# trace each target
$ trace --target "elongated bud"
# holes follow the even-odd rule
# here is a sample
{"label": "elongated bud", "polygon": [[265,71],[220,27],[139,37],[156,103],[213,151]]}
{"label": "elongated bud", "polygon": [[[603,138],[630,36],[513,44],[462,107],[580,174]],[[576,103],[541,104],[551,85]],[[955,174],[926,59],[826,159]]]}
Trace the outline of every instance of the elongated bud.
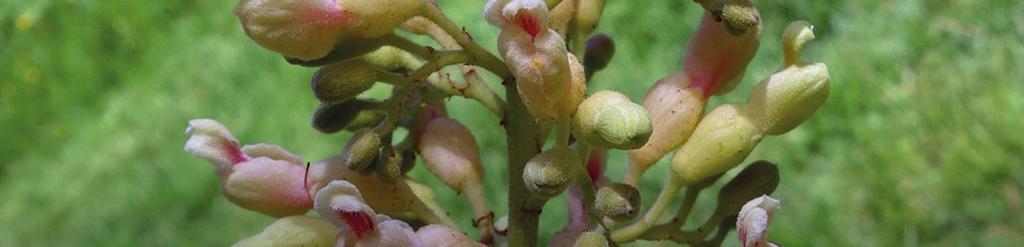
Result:
{"label": "elongated bud", "polygon": [[236,243],[232,246],[246,247],[267,246],[331,246],[335,241],[337,233],[335,227],[320,217],[300,215],[279,218],[259,233]]}
{"label": "elongated bud", "polygon": [[760,22],[750,29],[737,34],[729,31],[726,23],[717,20],[712,13],[705,12],[697,31],[690,41],[684,60],[684,71],[688,74],[691,87],[700,88],[704,96],[719,95],[729,92],[742,80],[747,66],[755,54],[759,45],[761,26]]}
{"label": "elongated bud", "polygon": [[527,163],[523,173],[523,177],[525,185],[530,192],[535,196],[539,198],[550,198],[562,193],[572,181],[581,166],[580,158],[569,147],[557,147],[538,154]]}
{"label": "elongated bud", "polygon": [[278,146],[266,144],[260,144],[238,147],[238,142],[224,126],[214,120],[200,119],[190,121],[187,133],[191,135],[184,150],[217,165],[217,174],[221,179],[221,189],[226,198],[241,207],[275,217],[303,214],[313,206],[306,187],[305,178],[305,168],[302,164],[302,159]]}
{"label": "elongated bud", "polygon": [[361,112],[369,110],[374,110],[380,107],[380,103],[373,101],[356,99],[342,102],[325,104],[320,104],[317,109],[313,114],[312,121],[312,127],[317,130],[323,133],[335,133],[344,129],[356,120],[359,116]]}
{"label": "elongated bud", "polygon": [[377,80],[378,71],[371,65],[365,61],[360,59],[354,59],[333,64],[320,68],[313,76],[311,82],[311,87],[315,96],[323,103],[335,103],[345,101],[354,98],[358,95],[371,88]]}
{"label": "elongated bud", "polygon": [[760,82],[753,90],[747,104],[752,117],[763,130],[765,134],[776,135],[788,132],[810,117],[824,102],[828,97],[830,86],[830,80],[827,66],[822,63],[789,62],[799,60],[800,48],[813,37],[809,24],[803,21],[798,21],[791,24],[784,35],[783,46],[786,53],[786,67]]}
{"label": "elongated bud", "polygon": [[632,149],[640,147],[646,143],[652,132],[650,117],[644,108],[632,102],[623,94],[613,91],[601,91],[592,95],[582,102],[572,120],[572,126],[575,136],[581,140],[599,148]]}
{"label": "elongated bud", "polygon": [[777,167],[770,162],[761,160],[753,163],[744,169],[725,185],[721,189],[718,194],[718,203],[716,209],[716,213],[731,214],[738,212],[745,203],[759,196],[773,193],[779,182],[779,172]]}
{"label": "elongated bud", "polygon": [[354,118],[344,128],[345,131],[355,132],[361,129],[367,128],[371,128],[377,126],[387,115],[384,111],[368,109],[363,110],[358,112]]}
{"label": "elongated bud", "polygon": [[435,224],[431,224],[423,227],[416,231],[416,235],[421,239],[424,246],[452,246],[481,247],[486,246],[474,241],[464,234],[447,226]]}
{"label": "elongated bud", "polygon": [[366,63],[368,63],[374,67],[387,71],[394,72],[406,72],[418,64],[417,58],[408,52],[392,46],[383,46],[376,50],[361,57]]}
{"label": "elongated bud", "polygon": [[736,224],[738,236],[743,247],[754,247],[771,246],[769,242],[765,239],[769,224],[774,212],[779,206],[779,201],[770,197],[763,195],[748,202],[744,205],[739,213]]}
{"label": "elongated bud", "polygon": [[576,32],[587,34],[591,33],[597,26],[599,22],[605,4],[605,0],[584,0],[582,1],[577,1],[575,21],[574,23]]}
{"label": "elongated bud", "polygon": [[319,58],[326,55],[332,50],[352,16],[334,1],[312,0],[243,0],[235,7],[234,12],[239,18],[246,32],[252,39],[265,48],[282,54],[286,56],[307,60]]}
{"label": "elongated bud", "polygon": [[643,104],[651,117],[652,127],[652,133],[648,141],[641,148],[629,151],[630,165],[625,182],[631,184],[635,184],[646,170],[669,152],[680,146],[690,137],[701,118],[706,102],[706,98],[698,88],[689,86],[688,75],[684,72],[678,72],[660,80],[648,91]]}
{"label": "elongated bud", "polygon": [[746,115],[746,111],[742,105],[728,104],[718,107],[710,113],[699,123],[690,139],[677,151],[672,160],[672,167],[678,179],[685,185],[692,185],[704,179],[724,172],[734,167],[744,160],[750,152],[762,138],[760,130]]}
{"label": "elongated bud", "polygon": [[635,218],[641,210],[640,206],[640,194],[635,188],[629,185],[620,183],[616,183],[603,187],[597,192],[594,203],[594,209],[597,214],[611,219],[617,221],[626,221]]}
{"label": "elongated bud", "polygon": [[380,137],[374,132],[369,129],[363,129],[354,133],[343,150],[341,156],[343,160],[342,162],[351,170],[358,171],[362,171],[369,167],[377,156],[381,148],[381,144]]}
{"label": "elongated bud", "polygon": [[587,74],[590,75],[605,68],[612,58],[615,52],[615,46],[614,41],[610,36],[603,34],[599,34],[589,38],[586,44],[586,50],[583,63]]}
{"label": "elongated bud", "polygon": [[461,192],[467,186],[479,186],[482,180],[483,172],[477,144],[471,132],[457,121],[447,118],[436,118],[429,123],[420,139],[418,149],[428,170],[452,188]]}
{"label": "elongated bud", "polygon": [[605,235],[599,232],[592,231],[588,231],[580,235],[573,246],[574,247],[606,247],[610,246],[608,240]]}
{"label": "elongated bud", "polygon": [[353,13],[354,17],[349,20],[350,30],[353,36],[364,37],[378,37],[390,33],[404,22],[420,13],[426,1],[420,0],[336,0],[343,9],[349,12]]}

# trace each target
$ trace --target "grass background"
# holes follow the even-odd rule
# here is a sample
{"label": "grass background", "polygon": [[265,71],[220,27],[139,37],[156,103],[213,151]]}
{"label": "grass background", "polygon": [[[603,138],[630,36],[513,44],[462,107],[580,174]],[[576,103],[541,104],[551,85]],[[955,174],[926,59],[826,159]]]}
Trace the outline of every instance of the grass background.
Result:
{"label": "grass background", "polygon": [[[287,65],[280,57],[260,48],[245,36],[231,10],[236,1],[0,0],[0,103],[0,246],[223,246],[257,232],[273,219],[235,207],[221,196],[211,166],[182,151],[186,120],[203,117],[215,118],[231,128],[243,143],[269,142],[281,145],[312,161],[338,153],[349,134],[323,135],[309,127],[309,118],[316,104],[306,85],[313,70]],[[768,159],[779,164],[783,180],[774,196],[783,200],[768,237],[790,246],[1013,246],[1024,243],[1024,216],[1020,215],[1024,167],[1024,44],[1024,3],[1018,1],[922,0],[886,1],[778,1],[757,1],[766,24],[762,46],[737,91],[711,101],[711,105],[743,100],[754,84],[780,67],[779,36],[790,20],[805,19],[816,25],[817,38],[803,58],[828,64],[832,77],[832,95],[814,117],[788,135],[766,138],[748,160]],[[657,79],[681,67],[681,53],[700,16],[699,7],[686,0],[664,1],[609,1],[599,31],[614,36],[618,50],[608,69],[597,74],[591,90],[616,89],[638,101]],[[484,108],[461,99],[452,99],[449,109],[477,135],[487,167],[487,188],[499,214],[506,212],[502,130]],[[487,26],[479,16],[484,1],[441,0],[443,7],[483,44],[493,48],[496,29]],[[459,223],[469,226],[468,204],[419,167],[412,174],[435,188],[439,197]],[[544,209],[542,240],[558,230],[565,221],[564,202],[558,198]],[[662,163],[649,172],[641,187],[645,204],[651,204],[668,168]],[[707,192],[698,203],[690,228],[707,217],[714,202]],[[626,163],[622,153],[612,152],[608,176],[619,179]],[[387,90],[379,87],[368,94],[382,96]],[[735,236],[726,244],[736,245]]]}

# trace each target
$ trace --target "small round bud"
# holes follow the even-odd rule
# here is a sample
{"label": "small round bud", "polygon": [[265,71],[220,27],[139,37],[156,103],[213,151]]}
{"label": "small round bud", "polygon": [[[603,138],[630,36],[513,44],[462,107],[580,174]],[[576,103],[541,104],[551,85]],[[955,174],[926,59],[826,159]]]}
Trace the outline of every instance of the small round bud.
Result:
{"label": "small round bud", "polygon": [[431,173],[438,177],[450,187],[458,191],[463,191],[465,186],[480,186],[484,170],[481,164],[477,143],[471,132],[460,123],[452,119],[442,117],[431,120],[420,138],[418,145],[419,152],[423,158],[423,163]]}
{"label": "small round bud", "polygon": [[357,99],[336,103],[324,104],[320,104],[313,114],[312,121],[312,127],[323,133],[335,133],[344,129],[357,118],[360,112],[378,107],[379,103],[374,101],[362,100]]}
{"label": "small round bud", "polygon": [[341,155],[343,164],[344,164],[351,170],[358,171],[362,171],[371,165],[379,153],[381,146],[381,141],[379,136],[374,132],[369,129],[361,129],[353,134],[343,150]]}
{"label": "small round bud", "polygon": [[358,95],[371,88],[377,80],[377,70],[367,62],[360,59],[354,59],[325,66],[319,69],[313,76],[311,82],[311,87],[315,96],[323,103],[333,103],[345,101],[354,98]]}
{"label": "small round bud", "polygon": [[596,195],[594,203],[594,209],[597,214],[611,219],[617,221],[625,221],[633,219],[639,214],[640,209],[640,195],[636,188],[629,185],[620,183],[615,183],[599,189]]}
{"label": "small round bud", "polygon": [[753,90],[747,102],[747,108],[750,109],[751,117],[765,134],[776,135],[785,133],[793,129],[812,115],[824,103],[828,96],[830,88],[828,67],[821,63],[815,63],[807,65],[794,65],[776,73],[759,83]]}
{"label": "small round bud", "polygon": [[586,47],[583,64],[588,74],[592,74],[605,68],[612,58],[615,51],[615,46],[614,41],[610,36],[603,34],[599,34],[589,38],[586,44]]}
{"label": "small round bud", "polygon": [[756,28],[760,23],[761,19],[758,11],[750,0],[726,0],[726,2],[722,8],[721,14],[722,18],[725,23],[728,30],[735,34],[741,34],[747,30],[752,28]]}
{"label": "small round bud", "polygon": [[550,198],[558,195],[564,191],[572,181],[581,165],[580,157],[568,147],[558,147],[543,152],[534,157],[527,163],[523,173],[523,177],[525,185],[530,192],[535,196],[539,198]]}
{"label": "small round bud", "polygon": [[712,176],[717,175],[734,167],[744,160],[750,152],[762,139],[762,135],[756,125],[746,116],[746,112],[742,105],[728,104],[717,107],[699,123],[690,139],[677,151],[672,160],[672,169],[683,185],[692,185]]}
{"label": "small round bud", "polygon": [[718,203],[716,211],[720,211],[726,214],[732,214],[739,211],[745,203],[759,196],[772,193],[778,185],[780,177],[777,166],[767,161],[761,160],[753,163],[744,169],[725,185],[721,189],[718,194]]}
{"label": "small round bud", "polygon": [[572,120],[573,131],[576,137],[596,147],[602,148],[631,149],[639,148],[647,143],[652,131],[650,117],[643,107],[630,101],[626,96],[614,91],[600,91],[589,97],[581,103]]}
{"label": "small round bud", "polygon": [[580,235],[577,239],[573,247],[606,247],[610,246],[608,240],[602,233],[598,232],[589,231]]}

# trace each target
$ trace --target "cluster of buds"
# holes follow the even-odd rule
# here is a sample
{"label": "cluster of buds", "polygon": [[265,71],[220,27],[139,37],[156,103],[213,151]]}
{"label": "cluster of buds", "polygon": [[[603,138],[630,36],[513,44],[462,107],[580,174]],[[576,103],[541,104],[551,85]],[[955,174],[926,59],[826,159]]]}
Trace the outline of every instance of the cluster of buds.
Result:
{"label": "cluster of buds", "polygon": [[[326,134],[349,132],[351,136],[336,155],[311,163],[275,144],[242,145],[223,124],[206,118],[188,122],[185,150],[214,164],[225,197],[241,207],[279,219],[259,233],[236,243],[241,246],[535,246],[539,211],[549,199],[568,192],[569,223],[551,239],[550,246],[613,246],[639,239],[668,240],[695,245],[717,245],[735,227],[744,246],[767,246],[766,233],[778,200],[768,197],[779,184],[779,168],[764,160],[748,165],[720,189],[712,217],[694,232],[681,229],[699,193],[744,161],[764,136],[785,134],[809,118],[825,102],[830,85],[826,65],[799,60],[804,45],[814,37],[810,23],[792,22],[783,35],[783,68],[757,84],[746,102],[719,105],[705,115],[709,97],[726,94],[738,86],[759,45],[762,29],[760,14],[749,0],[697,0],[706,10],[683,58],[684,67],[656,82],[640,104],[615,91],[586,92],[589,80],[608,65],[614,54],[614,41],[605,34],[591,35],[599,23],[605,0],[489,0],[482,13],[487,22],[498,28],[498,57],[489,53],[446,16],[434,0],[241,0],[235,9],[244,30],[258,45],[284,56],[288,63],[317,68],[309,84],[319,105],[312,114],[311,127]],[[479,146],[470,129],[447,114],[445,99],[455,96],[477,101],[494,113],[509,134],[509,215],[497,217],[489,204]],[[475,237],[463,233],[437,201],[433,190],[406,175],[418,162],[450,189],[464,195],[473,208]],[[673,151],[668,182],[650,209],[641,208],[640,180],[647,169]],[[629,162],[625,178],[620,183],[603,176],[608,150],[628,151]],[[683,186],[688,189],[674,220],[659,224],[660,217]],[[479,69],[493,73],[504,80],[507,96],[503,99],[491,89]],[[396,34],[397,30],[434,39],[442,49],[425,46]],[[361,96],[375,86],[389,86],[392,94],[384,99]],[[462,73],[461,81],[443,70],[456,65]],[[553,135],[554,145],[543,145]],[[402,127],[408,135],[394,134]]]}

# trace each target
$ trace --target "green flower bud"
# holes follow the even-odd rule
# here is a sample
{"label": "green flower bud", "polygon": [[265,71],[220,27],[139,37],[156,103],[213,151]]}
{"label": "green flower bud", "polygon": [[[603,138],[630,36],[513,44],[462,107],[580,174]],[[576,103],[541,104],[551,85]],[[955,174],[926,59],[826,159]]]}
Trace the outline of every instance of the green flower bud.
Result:
{"label": "green flower bud", "polygon": [[351,120],[347,126],[345,126],[344,130],[352,132],[357,131],[364,128],[371,128],[377,125],[387,116],[385,112],[377,110],[371,110],[367,109],[358,112],[352,121]]}
{"label": "green flower bud", "polygon": [[378,72],[372,65],[361,59],[356,59],[336,63],[323,67],[314,74],[311,81],[311,87],[315,96],[323,103],[333,103],[345,101],[354,98],[358,95],[371,88],[377,80]]}
{"label": "green flower bud", "polygon": [[337,233],[337,228],[320,217],[299,215],[281,218],[275,221],[258,234],[242,240],[232,246],[330,246],[334,244]]}
{"label": "green flower bud", "polygon": [[748,99],[747,104],[752,120],[756,121],[765,134],[776,135],[788,132],[807,119],[822,105],[827,98],[830,86],[827,67],[821,63],[806,65],[794,65],[774,74],[757,85]]}
{"label": "green flower bud", "polygon": [[405,51],[395,47],[389,46],[383,46],[376,50],[363,56],[362,59],[374,67],[393,72],[405,72],[415,64],[419,63],[413,55]]}
{"label": "green flower bud", "polygon": [[607,238],[602,233],[598,232],[589,231],[580,235],[573,246],[576,247],[606,247],[610,246]]}
{"label": "green flower bud", "polygon": [[716,213],[729,214],[736,214],[746,202],[765,194],[771,194],[775,189],[780,181],[779,172],[777,166],[767,161],[761,160],[753,163],[744,169],[725,185],[721,189],[718,194],[718,204],[716,209]]}
{"label": "green flower bud", "polygon": [[584,0],[582,1],[577,1],[575,21],[574,23],[576,32],[587,34],[591,33],[596,28],[598,24],[605,4],[605,0]]}
{"label": "green flower bud", "polygon": [[379,152],[381,147],[381,142],[380,138],[376,133],[369,129],[361,129],[353,134],[343,150],[341,155],[343,162],[350,170],[359,171],[364,170],[371,165]]}
{"label": "green flower bud", "polygon": [[798,21],[790,24],[783,36],[783,48],[786,55],[784,69],[761,81],[754,89],[747,102],[752,117],[765,134],[776,135],[788,132],[810,117],[824,102],[828,97],[830,86],[830,78],[827,66],[822,63],[811,63],[799,62],[800,51],[806,42],[814,38],[810,25],[804,21]]}
{"label": "green flower bud", "polygon": [[636,217],[640,210],[640,195],[636,188],[629,185],[620,183],[616,183],[603,187],[597,192],[594,203],[594,209],[597,214],[611,219],[617,221],[625,221],[630,220]]}
{"label": "green flower bud", "polygon": [[742,105],[727,104],[718,107],[710,113],[699,123],[690,139],[677,151],[672,160],[672,168],[676,175],[683,185],[691,185],[699,182],[706,178],[722,173],[734,167],[744,160],[750,152],[762,138],[759,128],[746,116],[746,112]]}
{"label": "green flower bud", "polygon": [[651,118],[643,107],[630,101],[626,96],[614,91],[600,91],[589,97],[581,103],[572,120],[572,126],[575,136],[581,140],[600,148],[633,149],[643,146],[648,140],[652,131]]}
{"label": "green flower bud", "polygon": [[527,188],[535,197],[547,199],[558,195],[564,191],[573,180],[576,175],[581,164],[580,158],[569,147],[558,147],[543,152],[534,157],[527,163],[523,173],[524,184]]}
{"label": "green flower bud", "polygon": [[379,102],[357,99],[336,103],[320,104],[313,114],[312,121],[312,127],[323,133],[335,133],[344,129],[357,118],[360,112],[367,110],[379,108]]}

